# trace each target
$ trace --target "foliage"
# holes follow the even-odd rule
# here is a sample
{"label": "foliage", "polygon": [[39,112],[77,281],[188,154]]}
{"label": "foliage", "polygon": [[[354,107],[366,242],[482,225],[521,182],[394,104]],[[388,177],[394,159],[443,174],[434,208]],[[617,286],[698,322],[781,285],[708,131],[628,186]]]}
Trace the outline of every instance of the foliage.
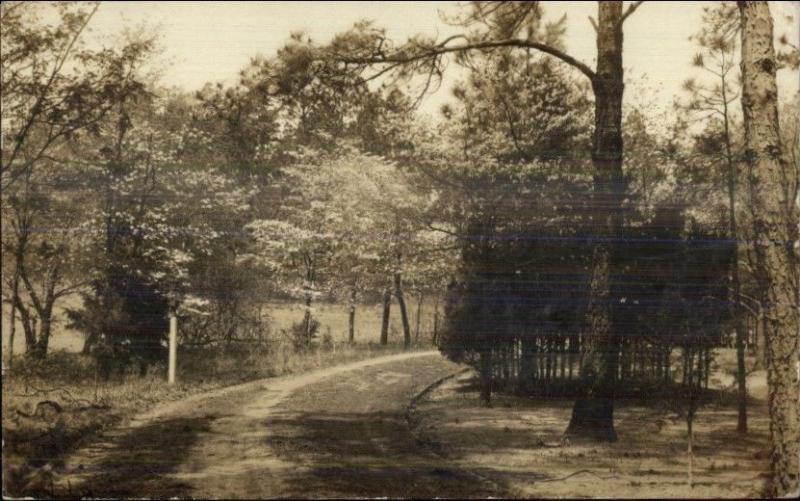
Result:
{"label": "foliage", "polygon": [[[81,188],[82,160],[74,155],[85,139],[99,135],[101,124],[117,105],[141,93],[144,84],[137,78],[137,70],[152,49],[153,41],[147,38],[130,38],[120,47],[98,50],[85,49],[81,36],[97,9],[97,5],[65,2],[52,6],[57,22],[49,25],[45,20],[47,7],[23,2],[8,2],[2,8],[4,56],[2,60],[3,151],[2,178],[3,195],[2,212],[4,226],[14,230],[3,234],[3,267],[9,282],[3,284],[6,297],[12,305],[12,316],[19,312],[28,351],[39,358],[47,354],[54,305],[58,299],[81,288],[80,268],[89,258],[81,234],[85,228],[81,210],[74,202],[88,193]],[[49,227],[58,231],[37,231]]]}

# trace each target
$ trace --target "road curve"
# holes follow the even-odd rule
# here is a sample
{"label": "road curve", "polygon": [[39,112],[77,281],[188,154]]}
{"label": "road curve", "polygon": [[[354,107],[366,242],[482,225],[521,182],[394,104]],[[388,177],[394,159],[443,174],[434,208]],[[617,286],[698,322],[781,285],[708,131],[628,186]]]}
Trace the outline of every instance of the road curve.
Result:
{"label": "road curve", "polygon": [[312,372],[304,375],[258,381],[189,398],[139,416],[130,425],[111,434],[103,442],[81,450],[69,458],[56,477],[55,494],[59,496],[119,497],[248,498],[478,497],[503,496],[497,489],[469,472],[457,470],[419,444],[408,429],[404,411],[413,397],[433,382],[460,369],[433,351],[382,357]]}

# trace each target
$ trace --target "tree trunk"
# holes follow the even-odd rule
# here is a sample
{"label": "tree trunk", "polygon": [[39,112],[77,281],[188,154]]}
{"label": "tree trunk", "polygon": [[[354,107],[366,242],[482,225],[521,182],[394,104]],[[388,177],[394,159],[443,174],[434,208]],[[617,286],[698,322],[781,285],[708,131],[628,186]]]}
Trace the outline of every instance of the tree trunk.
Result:
{"label": "tree trunk", "polygon": [[[26,354],[34,354],[36,350],[36,330],[34,325],[35,319],[31,317],[30,309],[23,304],[19,289],[20,284],[18,279],[15,286],[12,291],[12,304],[16,305],[16,309],[19,313],[22,326],[25,338]],[[15,272],[17,277],[21,276],[22,270],[21,263]]]}
{"label": "tree trunk", "polygon": [[87,336],[84,343],[81,353],[85,355],[90,353],[92,348],[96,342],[99,334],[95,331],[91,331]]}
{"label": "tree trunk", "polygon": [[766,331],[767,319],[762,308],[760,306],[759,310],[756,329],[758,334],[760,331],[760,335],[757,334],[757,338],[756,355],[758,363],[763,367],[766,367],[766,337],[765,333]]}
{"label": "tree trunk", "polygon": [[383,311],[381,331],[380,338],[380,345],[388,345],[389,323],[390,319],[391,297],[391,291],[388,287],[384,290],[383,301]]}
{"label": "tree trunk", "polygon": [[416,323],[415,328],[415,343],[419,343],[420,330],[421,314],[421,308],[424,296],[420,291],[417,298],[416,316],[415,323]]}
{"label": "tree trunk", "polygon": [[738,231],[735,204],[737,171],[736,164],[733,154],[728,112],[728,103],[724,75],[721,87],[722,95],[724,128],[725,152],[728,169],[729,235],[734,242],[733,247],[733,255],[731,271],[731,298],[730,303],[731,313],[734,321],[735,341],[737,356],[737,381],[738,409],[737,432],[742,433],[747,433],[747,402],[745,352],[745,328],[741,321],[740,309],[737,305],[740,300],[741,285],[739,271]]}
{"label": "tree trunk", "polygon": [[12,281],[12,297],[10,303],[11,307],[10,318],[9,341],[8,368],[11,369],[13,364],[13,353],[16,329],[16,315],[19,290],[19,270],[16,265]]}
{"label": "tree trunk", "polygon": [[18,313],[19,311],[21,325],[22,325],[25,338],[26,354],[34,354],[36,347],[36,342],[35,319],[31,317],[30,310],[22,303],[20,295],[16,293],[14,299]]}
{"label": "tree trunk", "polygon": [[[14,305],[19,313],[25,338],[26,354],[34,354],[36,346],[36,337],[35,330],[31,325],[30,310],[24,305],[20,294],[21,282],[25,269],[24,262],[27,252],[30,231],[33,220],[30,212],[23,210],[25,204],[23,200],[22,206],[12,205],[16,222],[16,241],[13,252],[14,264],[14,271],[11,294],[12,309]],[[26,197],[29,192],[31,171],[28,170],[25,180],[25,189]]]}
{"label": "tree trunk", "polygon": [[515,380],[518,388],[521,374],[521,341],[516,337],[513,344],[513,349],[512,353],[513,357],[513,367],[512,376]]}
{"label": "tree trunk", "polygon": [[39,335],[36,350],[36,358],[42,359],[46,357],[49,347],[49,342],[50,338],[52,321],[51,316],[47,315],[46,319],[44,316],[41,320]]}
{"label": "tree trunk", "polygon": [[305,338],[305,342],[309,342],[311,338],[312,320],[311,308],[312,300],[312,296],[311,292],[307,290],[305,294],[304,302],[305,306],[305,310],[303,318],[303,327]]}
{"label": "tree trunk", "polygon": [[14,347],[16,327],[16,306],[12,301],[11,306],[10,319],[9,338],[9,342],[8,357],[7,366],[10,371],[13,367],[13,360],[14,352],[13,354]]}
{"label": "tree trunk", "polygon": [[350,299],[348,324],[349,324],[348,336],[348,340],[350,344],[354,344],[355,332],[355,325],[356,303],[356,298],[357,292],[354,286],[351,290]]}
{"label": "tree trunk", "polygon": [[671,363],[671,356],[672,348],[668,346],[664,348],[663,358],[664,356],[664,381],[670,383],[672,382]]}
{"label": "tree trunk", "polygon": [[686,416],[687,430],[687,454],[688,464],[687,481],[689,488],[693,488],[693,429],[694,409],[693,403],[690,403],[690,408],[687,412]]}
{"label": "tree trunk", "polygon": [[[38,349],[38,344],[35,340],[28,354],[35,358],[39,358]],[[38,321],[36,316],[32,316],[30,319],[30,325],[31,325],[30,329],[34,334],[34,338],[37,331],[37,325]]]}
{"label": "tree trunk", "polygon": [[434,306],[433,329],[432,337],[434,346],[438,346],[438,339],[439,317],[439,298],[437,294]]}
{"label": "tree trunk", "polygon": [[509,360],[507,347],[502,346],[500,350],[500,354],[501,362],[499,365],[499,371],[501,380],[503,387],[507,387],[508,382],[510,373],[509,368]]}
{"label": "tree trunk", "polygon": [[624,382],[630,379],[631,350],[631,342],[630,338],[626,338],[621,341],[621,353],[620,364],[621,368],[620,373],[620,380]]}
{"label": "tree trunk", "polygon": [[396,298],[397,298],[400,310],[404,336],[404,349],[409,349],[411,344],[411,334],[410,327],[404,295],[402,289],[401,273],[395,273],[394,277],[395,291]]}
{"label": "tree trunk", "polygon": [[568,356],[569,360],[568,375],[569,380],[573,380],[573,368],[575,360],[575,355],[577,352],[577,340],[578,336],[575,335],[570,336],[569,352]]}
{"label": "tree trunk", "polygon": [[559,340],[554,337],[551,343],[551,350],[550,355],[552,359],[552,366],[551,381],[557,380],[558,376],[558,365],[560,357],[559,356]]}
{"label": "tree trunk", "polygon": [[767,351],[768,403],[770,415],[772,494],[779,496],[798,491],[800,483],[800,425],[797,374],[800,370],[798,355],[798,334],[800,327],[800,292],[798,272],[798,216],[794,198],[797,193],[797,181],[792,167],[783,152],[779,127],[776,76],[777,65],[773,44],[773,24],[767,1],[740,1],[741,33],[742,106],[744,118],[746,150],[745,155],[749,177],[756,259],[755,276],[765,294],[762,300],[767,320],[765,332]]}
{"label": "tree trunk", "polygon": [[492,378],[493,371],[492,354],[492,349],[486,349],[480,352],[480,371],[481,387],[480,400],[482,405],[487,407],[491,406]]}
{"label": "tree trunk", "polygon": [[622,170],[623,151],[622,130],[622,99],[624,90],[622,60],[623,39],[622,22],[622,2],[598,2],[597,37],[597,71],[592,83],[595,99],[595,118],[592,155],[594,170],[593,180],[594,232],[592,271],[587,321],[589,332],[582,370],[583,390],[574,405],[571,419],[566,432],[571,435],[606,441],[616,441],[613,419],[613,403],[619,354],[617,334],[614,327],[614,305],[618,295],[615,285],[610,282],[610,277],[617,275],[612,268],[614,261],[612,253],[622,225],[621,205],[626,188]]}
{"label": "tree trunk", "polygon": [[690,354],[689,348],[684,346],[682,350],[683,353],[682,384],[685,385],[689,384],[690,366],[689,356]]}
{"label": "tree trunk", "polygon": [[663,348],[660,346],[656,346],[654,349],[655,365],[654,372],[655,380],[658,381],[663,380],[663,355],[662,357]]}
{"label": "tree trunk", "polygon": [[537,337],[537,342],[536,361],[538,366],[539,372],[539,377],[538,377],[540,386],[543,387],[546,380],[545,372],[546,350],[544,339],[541,335]]}

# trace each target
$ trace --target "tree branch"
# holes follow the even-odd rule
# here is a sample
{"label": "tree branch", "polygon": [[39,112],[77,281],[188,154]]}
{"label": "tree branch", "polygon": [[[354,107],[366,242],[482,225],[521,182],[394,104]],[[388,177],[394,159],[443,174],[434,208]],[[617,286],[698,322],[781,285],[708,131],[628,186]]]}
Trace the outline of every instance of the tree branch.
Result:
{"label": "tree branch", "polygon": [[630,4],[620,19],[619,23],[620,25],[641,6],[642,3],[644,3],[643,0],[639,1],[636,1]]}
{"label": "tree branch", "polygon": [[[8,188],[18,176],[13,174],[13,165],[22,147],[25,142],[30,130],[40,113],[43,102],[70,55],[76,43],[87,26],[97,11],[100,5],[98,1],[68,42],[64,51],[56,60],[50,75],[43,88],[37,96],[34,104],[21,130],[15,137],[15,143],[6,165],[2,166],[0,172],[12,172],[11,181],[4,188]],[[29,161],[18,170],[24,171],[31,168],[32,164]]]}
{"label": "tree branch", "polygon": [[407,55],[400,54],[392,55],[380,54],[368,57],[350,57],[333,54],[334,59],[347,64],[407,64],[451,53],[466,52],[473,50],[487,50],[505,47],[531,48],[552,56],[579,70],[591,80],[595,78],[595,72],[585,64],[566,53],[552,46],[534,41],[514,38],[510,39],[485,41],[449,46],[445,45],[455,37],[451,37],[443,42],[426,49],[419,53]]}

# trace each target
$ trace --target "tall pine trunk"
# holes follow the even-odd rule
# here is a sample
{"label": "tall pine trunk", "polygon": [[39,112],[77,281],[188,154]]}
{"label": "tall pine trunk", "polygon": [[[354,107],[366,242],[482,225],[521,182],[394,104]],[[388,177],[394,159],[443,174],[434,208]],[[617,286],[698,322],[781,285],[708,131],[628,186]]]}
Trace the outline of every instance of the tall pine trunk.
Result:
{"label": "tall pine trunk", "polygon": [[766,318],[765,330],[771,446],[772,495],[785,495],[797,491],[800,485],[800,425],[797,371],[800,371],[798,355],[800,289],[799,284],[798,212],[794,199],[797,193],[797,182],[792,167],[782,150],[778,116],[778,98],[776,80],[777,66],[773,44],[773,23],[767,1],[738,2],[741,19],[741,41],[742,105],[744,118],[746,150],[745,155],[749,178],[756,260],[755,275],[764,294],[762,301]]}
{"label": "tall pine trunk", "polygon": [[623,151],[622,130],[622,99],[624,90],[622,60],[623,39],[622,24],[622,2],[598,2],[597,39],[597,71],[592,83],[595,99],[595,124],[592,155],[594,170],[593,218],[594,224],[593,260],[587,317],[588,331],[581,374],[584,381],[582,393],[575,402],[567,434],[613,442],[617,437],[613,421],[613,403],[619,355],[619,341],[614,325],[614,303],[618,295],[611,281],[615,271],[613,251],[622,225],[621,203],[626,190],[622,170]]}
{"label": "tall pine trunk", "polygon": [[725,154],[728,171],[729,225],[729,235],[733,242],[733,255],[731,273],[731,313],[734,320],[735,342],[737,357],[738,416],[737,427],[738,433],[746,433],[748,428],[747,423],[747,402],[745,352],[745,327],[741,320],[741,309],[737,306],[740,299],[741,285],[739,273],[739,265],[738,232],[735,201],[736,197],[736,190],[737,170],[733,152],[729,120],[728,100],[724,76],[723,75],[721,88],[722,94]]}

